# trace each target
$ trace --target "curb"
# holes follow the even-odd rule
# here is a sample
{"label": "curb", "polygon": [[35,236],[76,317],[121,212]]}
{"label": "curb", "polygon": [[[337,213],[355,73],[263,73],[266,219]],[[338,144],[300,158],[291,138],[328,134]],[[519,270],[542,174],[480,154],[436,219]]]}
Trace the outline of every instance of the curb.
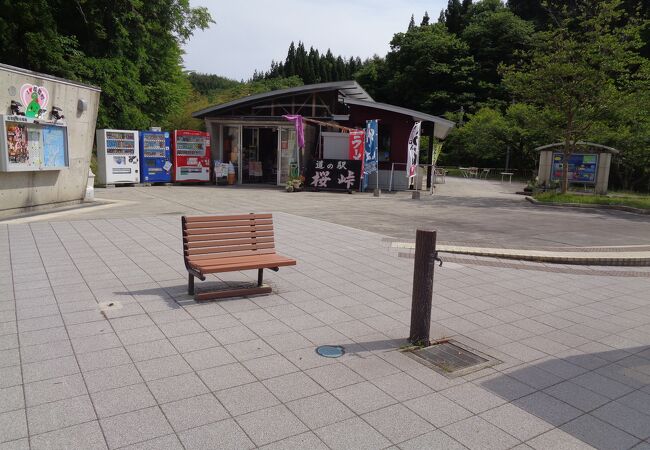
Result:
{"label": "curb", "polygon": [[541,202],[527,195],[525,199],[531,203],[538,206],[542,206],[564,208],[578,208],[597,209],[618,210],[643,215],[650,215],[650,210],[643,209],[620,205],[607,205],[593,204],[571,203],[551,203]]}
{"label": "curb", "polygon": [[[437,250],[443,253],[466,255],[503,259],[526,261],[538,263],[546,263],[576,265],[609,266],[650,266],[650,251],[632,252],[588,252],[590,253],[548,251],[489,248],[467,247],[444,245],[438,245]],[[415,247],[414,243],[401,243],[392,243],[391,247],[395,249],[413,251]]]}

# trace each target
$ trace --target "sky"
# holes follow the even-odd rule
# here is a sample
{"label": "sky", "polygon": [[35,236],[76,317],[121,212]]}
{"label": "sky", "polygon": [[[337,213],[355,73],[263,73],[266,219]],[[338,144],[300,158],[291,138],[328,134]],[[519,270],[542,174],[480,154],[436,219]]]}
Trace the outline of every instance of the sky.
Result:
{"label": "sky", "polygon": [[447,0],[230,0],[191,0],[191,6],[206,6],[216,23],[206,30],[196,32],[185,46],[184,65],[187,70],[215,74],[238,80],[250,78],[255,70],[262,71],[268,70],[272,60],[283,61],[291,41],[303,41],[307,49],[312,46],[322,52],[330,48],[335,56],[368,58],[376,54],[383,56],[390,50],[389,43],[395,33],[405,31],[412,13],[418,25],[427,10],[433,23],[447,4]]}

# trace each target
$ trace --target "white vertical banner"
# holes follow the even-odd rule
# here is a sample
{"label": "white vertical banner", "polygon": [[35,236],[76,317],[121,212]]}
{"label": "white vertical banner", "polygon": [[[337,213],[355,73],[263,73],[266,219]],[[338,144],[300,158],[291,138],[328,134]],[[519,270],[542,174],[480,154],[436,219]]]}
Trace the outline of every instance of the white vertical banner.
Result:
{"label": "white vertical banner", "polygon": [[416,176],[419,159],[419,150],[421,127],[421,121],[419,121],[414,124],[409,137],[408,148],[407,175],[410,181],[410,179]]}

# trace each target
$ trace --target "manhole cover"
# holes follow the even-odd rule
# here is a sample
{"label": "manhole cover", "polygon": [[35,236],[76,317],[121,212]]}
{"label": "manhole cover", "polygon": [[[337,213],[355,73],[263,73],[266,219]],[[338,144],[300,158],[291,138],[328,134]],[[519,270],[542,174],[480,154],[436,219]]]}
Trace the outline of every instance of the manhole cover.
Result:
{"label": "manhole cover", "polygon": [[324,345],[325,346],[320,346],[316,348],[316,353],[323,357],[332,358],[337,358],[343,355],[346,352],[342,346],[338,346]]}
{"label": "manhole cover", "polygon": [[463,376],[467,374],[499,363],[499,361],[487,355],[485,355],[475,350],[471,350],[456,342],[447,341],[443,341],[421,349],[412,352],[419,360],[438,372],[451,377]]}

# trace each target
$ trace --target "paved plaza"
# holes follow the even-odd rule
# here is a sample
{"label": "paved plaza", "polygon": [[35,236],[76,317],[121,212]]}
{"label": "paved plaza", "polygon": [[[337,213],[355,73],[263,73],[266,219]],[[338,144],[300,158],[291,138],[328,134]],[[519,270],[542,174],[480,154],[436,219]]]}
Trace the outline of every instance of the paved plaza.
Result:
{"label": "paved plaza", "polygon": [[[500,361],[494,366],[455,379],[440,374],[403,353],[410,320],[413,261],[390,246],[396,234],[372,232],[260,206],[266,195],[295,199],[297,209],[306,201],[300,195],[250,190],[227,190],[234,198],[215,207],[223,197],[183,197],[172,188],[112,189],[110,196],[132,197],[115,207],[49,216],[27,223],[0,224],[0,449],[220,449],[225,448],[328,449],[432,448],[449,449],[581,449],[650,449],[650,268],[605,268],[509,262],[469,256],[447,257],[443,267],[436,267],[432,319],[432,339],[450,338]],[[298,265],[264,273],[275,294],[198,304],[186,293],[187,278],[181,252],[180,213],[253,211],[274,211],[278,252],[297,259]],[[214,275],[196,287],[255,282],[255,271]],[[611,215],[611,220],[643,241],[644,220]],[[347,354],[337,360],[317,356],[314,347],[324,344],[344,345]],[[355,197],[329,194],[309,194],[326,200],[313,203],[314,216],[333,209],[337,198]],[[569,212],[569,222],[599,215],[608,217],[609,212]],[[152,196],[152,205],[137,201],[142,195]],[[395,196],[386,202],[392,205],[406,200]],[[209,192],[207,188],[187,188],[186,192]],[[500,233],[485,234],[495,243]]]}

